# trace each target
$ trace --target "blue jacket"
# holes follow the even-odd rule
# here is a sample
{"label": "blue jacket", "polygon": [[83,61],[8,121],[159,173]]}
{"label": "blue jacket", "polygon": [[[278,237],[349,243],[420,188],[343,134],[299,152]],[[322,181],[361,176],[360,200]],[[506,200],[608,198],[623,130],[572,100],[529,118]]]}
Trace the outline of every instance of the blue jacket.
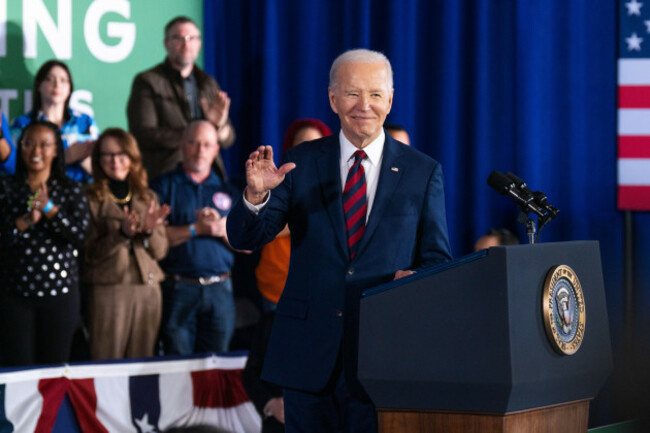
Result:
{"label": "blue jacket", "polygon": [[312,392],[322,391],[332,374],[341,348],[345,370],[356,382],[356,370],[359,299],[363,290],[392,280],[396,271],[429,267],[450,259],[444,199],[442,170],[438,162],[412,148],[397,142],[387,134],[376,195],[364,234],[354,259],[349,260],[342,202],[342,189],[339,162],[340,147],[337,135],[302,144],[286,153],[285,160],[296,163],[296,168],[287,175],[283,183],[273,190],[268,205],[255,217],[240,200],[233,208],[227,222],[229,241],[237,249],[257,249],[271,240],[288,222],[291,233],[291,259],[288,279],[277,307],[275,320],[261,378],[282,386]]}

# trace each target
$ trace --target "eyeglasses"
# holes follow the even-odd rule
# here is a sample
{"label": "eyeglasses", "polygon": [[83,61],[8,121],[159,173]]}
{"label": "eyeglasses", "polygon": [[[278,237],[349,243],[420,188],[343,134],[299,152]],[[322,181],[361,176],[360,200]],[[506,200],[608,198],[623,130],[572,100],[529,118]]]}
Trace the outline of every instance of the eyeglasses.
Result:
{"label": "eyeglasses", "polygon": [[202,40],[200,35],[187,35],[183,36],[179,35],[173,35],[166,38],[171,40],[175,43],[190,42],[194,42]]}
{"label": "eyeglasses", "polygon": [[128,154],[124,152],[119,152],[115,153],[100,153],[100,158],[106,161],[110,161],[114,159],[117,160],[117,159],[122,160],[129,158]]}
{"label": "eyeglasses", "polygon": [[56,143],[52,142],[42,142],[38,143],[34,141],[28,140],[24,140],[23,139],[22,144],[23,149],[30,150],[37,146],[38,146],[43,150],[49,149],[54,147]]}

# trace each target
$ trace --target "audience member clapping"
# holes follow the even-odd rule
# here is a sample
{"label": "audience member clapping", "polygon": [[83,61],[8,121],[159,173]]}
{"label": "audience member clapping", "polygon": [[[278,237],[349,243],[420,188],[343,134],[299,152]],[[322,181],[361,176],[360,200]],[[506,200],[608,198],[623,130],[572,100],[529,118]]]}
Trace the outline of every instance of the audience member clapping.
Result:
{"label": "audience member clapping", "polygon": [[[134,79],[127,106],[129,129],[137,139],[143,155],[143,163],[149,175],[153,178],[174,170],[182,158],[179,144],[185,129],[194,120],[208,120],[217,130],[217,137],[220,148],[225,149],[231,147],[235,140],[235,130],[229,118],[230,99],[213,78],[195,64],[200,52],[202,43],[201,34],[197,24],[187,16],[177,16],[169,21],[164,29],[164,45],[167,55],[163,62],[146,71],[139,73]],[[218,154],[215,158],[215,172],[224,181],[228,177],[221,157]]]}
{"label": "audience member clapping", "polygon": [[152,180],[152,189],[157,192],[161,202],[170,205],[171,211],[166,228],[170,246],[169,255],[160,263],[167,277],[163,283],[163,317],[162,334],[165,354],[187,355],[194,353],[227,351],[235,329],[235,307],[231,277],[234,255],[226,235],[226,219],[233,201],[240,194],[232,186],[219,178],[213,168],[213,163],[220,150],[218,143],[218,132],[210,122],[202,120],[189,123],[180,143],[183,160],[173,171]]}
{"label": "audience member clapping", "polygon": [[78,254],[85,241],[89,218],[87,201],[80,185],[66,176],[63,158],[63,144],[58,126],[48,122],[36,120],[26,127],[18,141],[16,171],[13,176],[0,179],[0,235],[2,242],[0,253],[0,278],[4,283],[4,288],[0,293],[0,348],[5,366],[18,366],[66,362],[69,358],[72,339],[79,324]]}
{"label": "audience member clapping", "polygon": [[165,277],[157,262],[166,256],[168,245],[163,221],[170,211],[167,205],[159,206],[157,195],[148,188],[147,177],[136,141],[132,135],[122,129],[112,128],[104,131],[97,141],[92,156],[94,183],[89,186],[88,193],[91,215],[90,231],[86,247],[85,256],[87,265],[84,280],[92,286],[88,311],[89,319],[91,355],[93,359],[110,359],[152,356],[161,318],[162,301],[159,282]]}
{"label": "audience member clapping", "polygon": [[64,143],[66,169],[68,176],[78,181],[86,183],[91,180],[91,164],[89,156],[92,150],[92,146],[98,134],[97,126],[93,118],[70,108],[70,99],[74,88],[72,78],[68,67],[62,62],[55,60],[50,60],[43,64],[36,74],[33,92],[32,111],[16,118],[12,125],[12,137],[15,141],[25,127],[35,120],[46,120],[55,124],[60,128]]}

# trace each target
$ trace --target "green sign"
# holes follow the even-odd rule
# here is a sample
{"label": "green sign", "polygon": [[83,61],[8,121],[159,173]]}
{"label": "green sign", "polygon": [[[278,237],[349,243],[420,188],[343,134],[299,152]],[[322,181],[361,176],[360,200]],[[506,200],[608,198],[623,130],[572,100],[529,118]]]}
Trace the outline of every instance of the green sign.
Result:
{"label": "green sign", "polygon": [[10,120],[31,109],[33,79],[38,69],[45,61],[55,58],[67,64],[71,70],[75,90],[71,99],[72,108],[92,115],[98,123],[100,131],[109,126],[126,127],[126,106],[132,81],[136,74],[164,60],[163,32],[165,24],[176,15],[187,15],[202,28],[203,0],[0,0],[0,108]]}

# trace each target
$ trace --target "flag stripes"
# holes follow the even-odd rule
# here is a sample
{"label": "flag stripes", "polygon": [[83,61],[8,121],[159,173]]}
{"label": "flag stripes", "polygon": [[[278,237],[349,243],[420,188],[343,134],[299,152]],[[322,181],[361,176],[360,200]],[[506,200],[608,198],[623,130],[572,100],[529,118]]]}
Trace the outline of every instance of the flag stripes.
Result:
{"label": "flag stripes", "polygon": [[619,50],[617,83],[618,87],[618,109],[617,113],[618,127],[617,176],[618,208],[622,210],[650,210],[650,26],[646,25],[650,20],[650,5],[635,4],[627,0],[619,0]]}
{"label": "flag stripes", "polygon": [[[69,433],[86,432],[109,433],[154,433],[178,426],[189,426],[201,424],[214,425],[226,431],[260,431],[261,419],[246,394],[241,381],[241,372],[246,361],[246,356],[207,357],[167,361],[92,363],[79,365],[17,370],[0,374],[0,433],[27,432],[62,432]],[[77,426],[60,426],[60,411],[67,407],[74,410]],[[70,404],[61,404],[66,396]]]}

